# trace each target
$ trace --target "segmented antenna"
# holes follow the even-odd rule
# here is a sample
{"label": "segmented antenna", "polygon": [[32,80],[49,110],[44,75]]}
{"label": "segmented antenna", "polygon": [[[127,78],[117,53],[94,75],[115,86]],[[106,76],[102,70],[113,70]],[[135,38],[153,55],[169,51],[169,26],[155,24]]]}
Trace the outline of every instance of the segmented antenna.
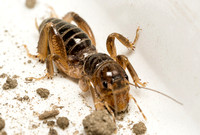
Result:
{"label": "segmented antenna", "polygon": [[[160,94],[168,98],[181,105],[182,105],[184,104],[171,97],[166,94],[163,93],[154,89],[149,88],[145,87],[137,86],[137,87],[147,90],[155,92]],[[135,86],[135,85],[129,82],[129,84]]]}

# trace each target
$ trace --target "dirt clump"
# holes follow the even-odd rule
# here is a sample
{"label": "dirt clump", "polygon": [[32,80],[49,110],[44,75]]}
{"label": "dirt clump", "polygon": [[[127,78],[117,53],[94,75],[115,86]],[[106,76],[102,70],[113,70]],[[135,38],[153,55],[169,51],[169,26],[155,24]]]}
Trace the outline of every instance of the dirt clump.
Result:
{"label": "dirt clump", "polygon": [[9,77],[7,77],[6,83],[3,84],[3,90],[14,89],[16,87],[17,87],[18,84],[16,79],[12,79]]}
{"label": "dirt clump", "polygon": [[14,75],[11,77],[15,79],[18,78],[20,77],[17,75]]}
{"label": "dirt clump", "polygon": [[39,119],[42,120],[43,120],[53,117],[57,116],[59,113],[59,111],[57,110],[54,110],[50,111],[45,111],[43,114],[39,115]]}
{"label": "dirt clump", "polygon": [[33,62],[30,60],[28,60],[27,63],[29,63],[29,64]]}
{"label": "dirt clump", "polygon": [[48,89],[43,88],[39,88],[36,90],[37,94],[39,94],[41,98],[48,98],[48,97],[50,93]]}
{"label": "dirt clump", "polygon": [[33,124],[32,127],[32,129],[35,129],[39,127],[39,125]]}
{"label": "dirt clump", "polygon": [[29,100],[29,96],[26,95],[21,99],[25,100]]}
{"label": "dirt clump", "polygon": [[64,130],[64,129],[68,127],[69,123],[69,122],[68,118],[64,117],[59,117],[56,122],[59,127]]}
{"label": "dirt clump", "polygon": [[7,134],[4,130],[1,134],[0,132],[0,135],[7,135]]}
{"label": "dirt clump", "polygon": [[0,116],[0,132],[5,126],[5,122]]}
{"label": "dirt clump", "polygon": [[26,0],[26,4],[25,2],[26,7],[30,8],[34,8],[35,4],[36,4],[36,0]]}
{"label": "dirt clump", "polygon": [[55,125],[55,121],[47,121],[47,125],[50,127],[53,127]]}
{"label": "dirt clump", "polygon": [[57,131],[55,129],[51,128],[50,129],[48,135],[58,135]]}
{"label": "dirt clump", "polygon": [[16,99],[17,99],[17,100],[22,102],[23,101],[29,101],[30,100],[29,96],[25,95],[24,97],[18,97],[20,96],[13,98]]}
{"label": "dirt clump", "polygon": [[3,73],[0,75],[0,78],[4,78],[8,76],[7,74]]}
{"label": "dirt clump", "polygon": [[115,123],[110,117],[110,116],[106,110],[102,110],[98,111],[95,111],[89,115],[85,117],[85,120],[84,118],[83,123],[84,129],[87,135],[110,135],[115,132],[117,128],[116,129],[116,125]]}
{"label": "dirt clump", "polygon": [[139,122],[139,123],[134,124],[133,128],[131,129],[133,129],[133,133],[137,134],[135,135],[140,135],[145,133],[147,129],[144,123],[143,122]]}

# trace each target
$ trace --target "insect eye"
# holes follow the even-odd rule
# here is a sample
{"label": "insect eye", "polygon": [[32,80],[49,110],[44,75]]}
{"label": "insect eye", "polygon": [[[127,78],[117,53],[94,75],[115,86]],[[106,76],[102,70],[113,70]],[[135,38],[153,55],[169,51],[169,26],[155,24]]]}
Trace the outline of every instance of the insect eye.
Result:
{"label": "insect eye", "polygon": [[125,76],[126,80],[128,80],[128,76],[126,74]]}
{"label": "insect eye", "polygon": [[104,81],[103,84],[104,88],[106,88],[107,90],[108,86],[108,85],[106,81]]}

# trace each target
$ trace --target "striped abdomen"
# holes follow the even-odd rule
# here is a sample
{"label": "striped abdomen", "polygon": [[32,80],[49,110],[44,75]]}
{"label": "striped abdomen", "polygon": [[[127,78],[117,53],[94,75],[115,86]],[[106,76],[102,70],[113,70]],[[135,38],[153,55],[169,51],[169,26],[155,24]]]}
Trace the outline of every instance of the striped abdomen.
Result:
{"label": "striped abdomen", "polygon": [[80,54],[87,51],[85,50],[92,50],[96,52],[96,51],[95,47],[91,44],[91,41],[86,33],[78,27],[72,24],[66,22],[60,19],[54,18],[48,18],[43,21],[39,28],[39,32],[44,26],[44,25],[48,23],[48,22],[52,22],[55,28],[59,34],[64,43],[64,45],[66,49],[67,55],[82,55]]}

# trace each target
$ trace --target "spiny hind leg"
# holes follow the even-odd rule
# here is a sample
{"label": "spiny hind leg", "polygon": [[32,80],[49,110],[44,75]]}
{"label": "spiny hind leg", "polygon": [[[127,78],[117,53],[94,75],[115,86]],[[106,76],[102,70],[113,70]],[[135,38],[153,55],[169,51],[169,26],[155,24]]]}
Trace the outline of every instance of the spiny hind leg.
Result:
{"label": "spiny hind leg", "polygon": [[114,40],[115,42],[115,38],[117,38],[122,44],[128,48],[132,49],[133,51],[135,47],[135,44],[137,41],[139,37],[139,30],[141,30],[139,26],[136,31],[136,35],[135,38],[133,42],[130,42],[127,38],[122,35],[118,33],[113,33],[108,36],[106,43],[107,50],[110,55],[113,59],[116,59],[117,53],[115,44]]}
{"label": "spiny hind leg", "polygon": [[24,45],[25,49],[26,49],[27,53],[28,56],[34,58],[39,58],[39,61],[43,63],[46,59],[48,54],[48,37],[49,31],[52,26],[52,25],[51,21],[50,23],[47,23],[42,30],[40,34],[39,40],[38,43],[38,48],[37,46],[38,50],[38,54],[36,55],[30,54],[28,49],[26,45]]}
{"label": "spiny hind leg", "polygon": [[[49,47],[50,50],[53,50],[53,53],[46,56],[47,54],[47,52],[45,53],[45,57],[47,57],[47,61],[46,66],[47,72],[45,76],[38,78],[33,77],[31,78],[37,80],[44,79],[46,77],[51,78],[53,77],[54,71],[53,64],[53,60],[57,65],[57,66],[60,70],[66,74],[68,74],[69,69],[67,61],[67,57],[63,43],[59,36],[55,33],[53,24],[50,23],[46,25],[48,26],[49,25],[52,27],[48,27],[48,31],[46,31],[47,37],[46,35],[47,41],[46,45],[47,44],[48,46],[44,46],[46,47],[50,46]],[[40,55],[41,57],[41,53],[39,52],[43,52],[44,50],[43,46],[39,44],[38,47],[38,51]],[[47,48],[46,48],[46,50],[49,49]],[[39,42],[40,44],[40,39]],[[59,51],[62,50],[64,51]],[[42,42],[41,43],[42,45]]]}
{"label": "spiny hind leg", "polygon": [[63,20],[65,20],[67,22],[71,23],[71,21],[74,21],[78,26],[79,27],[85,32],[87,33],[92,42],[92,45],[96,46],[95,38],[93,33],[90,27],[86,21],[76,13],[74,12],[70,12],[66,14],[63,18]]}

